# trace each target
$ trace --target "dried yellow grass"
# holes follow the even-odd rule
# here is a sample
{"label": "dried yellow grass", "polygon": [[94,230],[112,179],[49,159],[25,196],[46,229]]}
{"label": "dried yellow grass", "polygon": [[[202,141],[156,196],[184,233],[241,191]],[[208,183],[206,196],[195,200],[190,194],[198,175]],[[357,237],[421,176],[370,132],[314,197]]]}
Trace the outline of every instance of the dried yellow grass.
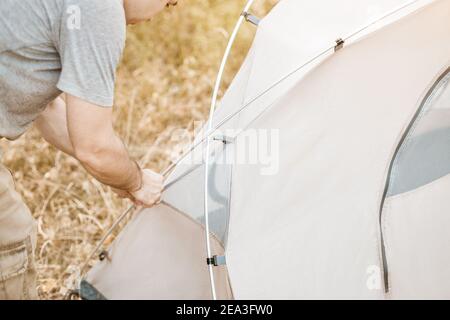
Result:
{"label": "dried yellow grass", "polygon": [[[185,128],[192,131],[194,122],[204,120],[207,116],[211,91],[218,67],[229,35],[246,0],[180,0],[179,5],[163,13],[150,22],[129,28],[126,51],[118,71],[115,110],[115,128],[128,146],[133,157],[154,170],[161,171],[170,164],[170,152],[175,146],[170,136],[174,129]],[[110,190],[90,177],[77,162],[46,143],[35,130],[31,130],[15,142],[0,142],[4,155],[2,160],[14,173],[18,189],[37,220],[39,229],[38,244],[36,253],[38,269],[38,290],[41,299],[60,299],[67,291],[68,279],[75,269],[82,264],[104,232],[130,203],[116,198]],[[224,79],[224,89],[229,84],[244,58],[254,36],[255,28],[247,23],[241,31],[230,59]],[[277,0],[256,1],[252,11],[263,17]]]}

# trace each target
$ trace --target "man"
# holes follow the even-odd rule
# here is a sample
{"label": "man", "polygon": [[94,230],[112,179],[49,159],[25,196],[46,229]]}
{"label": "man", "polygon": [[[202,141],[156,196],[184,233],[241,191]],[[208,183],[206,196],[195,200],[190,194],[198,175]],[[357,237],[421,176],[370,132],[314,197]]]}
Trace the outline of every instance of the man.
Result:
{"label": "man", "polygon": [[[159,201],[164,179],[152,170],[142,170],[130,157],[122,141],[114,134],[112,123],[112,108],[116,67],[123,51],[126,34],[126,24],[136,23],[147,20],[167,6],[176,4],[176,0],[0,0],[0,137],[12,140],[18,138],[34,123],[45,139],[57,148],[77,159],[89,173],[101,182],[112,187],[119,196],[128,198],[138,205],[150,207]],[[14,188],[14,183],[10,172],[0,164],[0,299],[37,299],[35,280],[34,251],[36,241],[35,224],[29,211]]]}

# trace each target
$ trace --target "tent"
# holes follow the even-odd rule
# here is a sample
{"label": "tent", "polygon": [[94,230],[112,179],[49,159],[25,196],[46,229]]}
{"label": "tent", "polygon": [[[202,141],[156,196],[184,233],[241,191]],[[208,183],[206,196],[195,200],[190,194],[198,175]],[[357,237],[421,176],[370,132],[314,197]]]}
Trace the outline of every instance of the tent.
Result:
{"label": "tent", "polygon": [[[230,47],[244,18],[258,25],[257,33],[247,58],[207,125],[188,152],[169,172],[163,204],[137,213],[92,269],[82,276],[80,287],[83,298],[132,299],[379,299],[450,298],[450,66],[450,0],[315,0],[282,0],[261,22],[251,15],[251,0],[247,5],[230,42]],[[252,151],[255,141],[260,150]],[[213,96],[212,111],[217,104]]]}

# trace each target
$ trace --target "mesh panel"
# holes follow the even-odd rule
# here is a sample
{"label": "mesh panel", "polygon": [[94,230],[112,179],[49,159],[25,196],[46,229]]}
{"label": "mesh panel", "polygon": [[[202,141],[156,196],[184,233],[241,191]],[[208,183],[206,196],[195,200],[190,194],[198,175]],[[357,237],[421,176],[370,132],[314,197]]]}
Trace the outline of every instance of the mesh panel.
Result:
{"label": "mesh panel", "polygon": [[[226,243],[228,224],[232,166],[231,162],[233,149],[232,144],[228,145],[220,143],[224,147],[215,149],[215,153],[211,156],[209,172],[209,216],[210,230],[222,243],[225,247]],[[171,185],[165,192],[162,199],[169,205],[198,221],[200,224],[204,225],[204,174],[205,164],[194,167],[186,165],[187,174],[182,174],[179,179],[171,183]]]}
{"label": "mesh panel", "polygon": [[388,193],[388,197],[412,190],[434,181],[450,173],[450,70],[448,70],[445,75],[441,78],[423,104],[419,115],[416,119],[401,147],[394,162]]}

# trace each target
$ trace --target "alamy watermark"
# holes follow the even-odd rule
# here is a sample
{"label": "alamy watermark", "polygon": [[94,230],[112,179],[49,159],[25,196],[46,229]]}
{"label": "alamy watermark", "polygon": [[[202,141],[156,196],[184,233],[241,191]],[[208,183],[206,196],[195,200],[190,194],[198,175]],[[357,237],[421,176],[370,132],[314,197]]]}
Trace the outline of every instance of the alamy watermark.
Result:
{"label": "alamy watermark", "polygon": [[376,290],[380,290],[383,288],[382,273],[381,268],[376,265],[372,265],[368,267],[366,271],[367,277],[366,285],[369,290],[371,291]]}
{"label": "alamy watermark", "polygon": [[70,5],[69,7],[68,5],[66,12],[68,15],[67,21],[66,22],[68,31],[69,30],[80,30],[81,28],[81,10],[79,6],[77,5]]}
{"label": "alamy watermark", "polygon": [[[210,161],[219,164],[242,165],[249,165],[258,166],[260,174],[266,176],[276,175],[279,171],[280,165],[280,129],[254,129],[250,128],[245,130],[239,129],[233,129],[217,130],[209,136],[210,142]],[[205,163],[206,145],[206,137],[200,132],[195,139],[195,134],[183,129],[178,129],[173,132],[171,138],[172,142],[179,145],[192,146],[197,141],[204,140],[192,152],[188,153],[184,159],[184,163],[193,165]],[[180,151],[175,149],[169,155],[172,161],[176,161],[179,157]],[[197,129],[203,127],[203,122],[198,122],[194,125]],[[200,130],[193,130],[198,132]]]}

